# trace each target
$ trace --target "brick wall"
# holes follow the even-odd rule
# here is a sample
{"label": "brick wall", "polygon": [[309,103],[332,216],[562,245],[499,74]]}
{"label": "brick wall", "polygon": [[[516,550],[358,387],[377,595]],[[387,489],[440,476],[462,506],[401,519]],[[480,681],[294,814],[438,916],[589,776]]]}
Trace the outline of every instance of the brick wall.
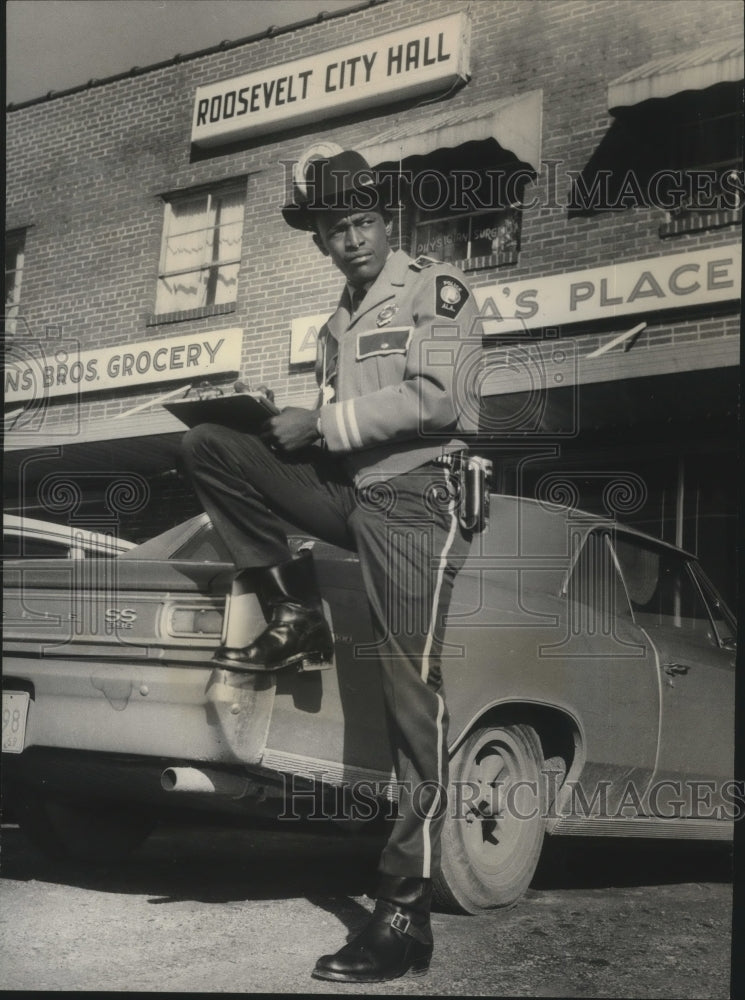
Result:
{"label": "brick wall", "polygon": [[[289,334],[291,317],[331,310],[340,291],[340,277],[307,237],[287,228],[278,212],[285,195],[280,161],[296,158],[319,137],[353,147],[393,124],[394,115],[384,108],[338,124],[330,120],[293,137],[273,136],[253,148],[191,162],[189,140],[195,87],[280,63],[464,9],[473,20],[472,81],[448,102],[453,108],[543,88],[543,158],[560,162],[559,173],[583,168],[611,122],[606,99],[608,82],[649,59],[731,37],[742,29],[740,0],[678,0],[663,5],[655,0],[425,0],[391,0],[340,17],[12,110],[7,119],[8,228],[28,226],[21,310],[34,332],[53,325],[87,349],[240,326],[244,331],[244,371],[252,378],[270,383],[281,393],[300,394],[312,389],[312,374],[289,367]],[[148,326],[154,305],[163,220],[162,193],[246,175],[247,203],[238,301],[234,313]],[[546,170],[525,196],[537,195],[541,205],[524,213],[521,254],[516,267],[475,273],[470,280],[477,284],[549,274],[732,242],[737,232],[732,227],[660,240],[660,210],[637,210],[569,220],[565,207],[547,205]],[[705,337],[737,332],[736,318],[709,327],[700,320],[655,326],[657,336]],[[140,397],[129,394],[88,396],[79,414],[82,420],[106,417],[134,405]],[[72,409],[64,403],[53,408],[57,419],[66,420]]]}

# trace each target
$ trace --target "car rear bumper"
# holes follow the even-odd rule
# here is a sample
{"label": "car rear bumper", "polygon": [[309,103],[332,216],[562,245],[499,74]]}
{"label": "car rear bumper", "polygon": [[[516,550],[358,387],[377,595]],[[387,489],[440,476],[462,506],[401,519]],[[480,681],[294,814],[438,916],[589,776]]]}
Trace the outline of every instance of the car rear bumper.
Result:
{"label": "car rear bumper", "polygon": [[190,666],[121,659],[113,661],[12,656],[5,659],[3,687],[5,691],[26,690],[31,694],[21,757],[29,748],[38,747],[232,764],[260,764],[274,702],[275,680],[270,674],[242,674],[213,667],[208,663]]}

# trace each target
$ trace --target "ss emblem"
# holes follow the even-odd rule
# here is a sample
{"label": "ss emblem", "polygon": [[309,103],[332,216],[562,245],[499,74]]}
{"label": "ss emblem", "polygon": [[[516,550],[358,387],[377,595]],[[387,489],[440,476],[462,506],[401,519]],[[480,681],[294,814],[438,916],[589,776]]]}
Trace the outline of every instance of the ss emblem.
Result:
{"label": "ss emblem", "polygon": [[105,612],[105,622],[115,628],[131,629],[137,617],[137,613],[134,609],[128,608],[119,609],[117,608],[108,608]]}

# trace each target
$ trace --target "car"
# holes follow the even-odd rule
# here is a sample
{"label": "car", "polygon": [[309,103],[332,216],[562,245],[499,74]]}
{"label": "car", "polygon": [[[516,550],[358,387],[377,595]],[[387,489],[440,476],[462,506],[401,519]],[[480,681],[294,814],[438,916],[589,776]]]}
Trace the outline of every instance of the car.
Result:
{"label": "car", "polygon": [[135,543],[111,534],[91,531],[68,524],[62,524],[11,513],[3,513],[3,550],[5,558],[21,557],[30,558],[70,558],[113,557],[136,547]]}
{"label": "car", "polygon": [[[445,908],[467,913],[516,903],[532,881],[547,835],[730,839],[743,800],[733,779],[735,620],[693,555],[610,520],[553,503],[493,494],[489,529],[475,538],[471,554],[458,576],[444,628],[443,674],[449,709],[450,786],[435,899]],[[357,555],[299,534],[290,539],[295,552],[310,547],[336,643],[331,668],[238,673],[210,663],[221,636],[234,567],[206,515],[200,515],[122,554],[101,573],[95,560],[60,566],[59,561],[27,560],[6,565],[3,747],[6,779],[22,829],[46,851],[92,860],[117,857],[142,842],[156,819],[183,805],[227,817],[270,817],[279,821],[322,816],[356,830],[390,822],[397,794],[385,729],[375,645]],[[245,609],[246,642],[265,626],[258,600]]]}

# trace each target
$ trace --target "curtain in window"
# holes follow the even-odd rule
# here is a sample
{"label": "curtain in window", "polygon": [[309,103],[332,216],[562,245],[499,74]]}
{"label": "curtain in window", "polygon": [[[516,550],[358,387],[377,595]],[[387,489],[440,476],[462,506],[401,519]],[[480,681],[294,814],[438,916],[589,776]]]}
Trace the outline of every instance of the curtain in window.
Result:
{"label": "curtain in window", "polygon": [[217,195],[206,194],[200,197],[171,203],[167,208],[166,228],[156,306],[157,313],[172,312],[235,301],[237,292],[243,234],[244,195],[242,191],[232,191]]}
{"label": "curtain in window", "polygon": [[207,272],[202,270],[211,249],[212,228],[207,229],[207,194],[199,199],[169,204],[167,211],[167,230],[160,269],[164,276],[159,280],[157,312],[166,312],[196,308],[206,304]]}
{"label": "curtain in window", "polygon": [[213,260],[221,262],[212,279],[214,286],[211,290],[210,304],[218,304],[235,300],[237,296],[237,282],[240,263],[244,209],[244,198],[242,192],[233,192],[221,196],[215,207],[215,235]]}
{"label": "curtain in window", "polygon": [[15,334],[19,308],[24,257],[24,246],[25,238],[23,234],[9,234],[6,238],[5,261],[5,331],[9,334]]}
{"label": "curtain in window", "polygon": [[164,313],[235,301],[241,252],[244,205],[244,195],[242,190],[172,202],[167,208],[166,227],[155,312]]}

